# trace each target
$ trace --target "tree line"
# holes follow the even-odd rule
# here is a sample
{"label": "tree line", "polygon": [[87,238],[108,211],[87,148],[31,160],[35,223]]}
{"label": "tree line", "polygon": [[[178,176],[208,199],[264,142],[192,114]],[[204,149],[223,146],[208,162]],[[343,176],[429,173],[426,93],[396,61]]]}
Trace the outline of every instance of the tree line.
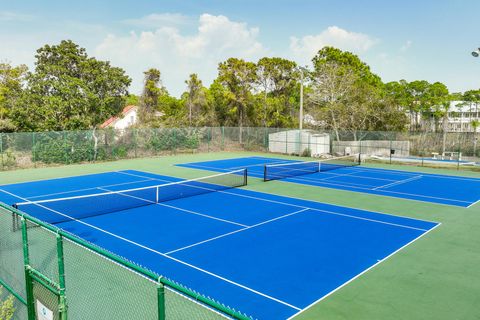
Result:
{"label": "tree line", "polygon": [[385,83],[357,55],[331,47],[323,47],[312,59],[312,67],[307,69],[290,60],[277,57],[265,57],[253,62],[237,58],[231,58],[219,63],[217,77],[207,88],[196,74],[191,74],[185,82],[185,91],[179,99],[171,95],[162,83],[160,70],[152,68],[144,72],[144,86],[141,95],[132,95],[128,90],[132,80],[123,69],[89,56],[85,49],[67,39],[56,45],[46,45],[36,51],[34,69],[29,71],[25,65],[13,66],[8,63],[0,63],[0,132],[26,131],[73,130],[95,129],[108,118],[119,114],[125,105],[134,104],[140,106],[140,127],[264,126],[269,127],[296,127],[298,123],[301,81],[304,85],[306,126],[328,129],[335,132],[369,130],[389,131],[418,130],[444,131],[451,100],[460,100],[477,105],[480,101],[480,90],[473,90],[462,93],[450,93],[447,87],[439,82],[432,83],[422,80],[408,82],[404,80]]}

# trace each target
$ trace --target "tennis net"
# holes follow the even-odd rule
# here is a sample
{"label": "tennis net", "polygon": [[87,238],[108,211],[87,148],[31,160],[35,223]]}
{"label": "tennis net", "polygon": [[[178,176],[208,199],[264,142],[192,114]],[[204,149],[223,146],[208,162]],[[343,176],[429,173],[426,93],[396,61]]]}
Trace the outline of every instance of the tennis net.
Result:
{"label": "tennis net", "polygon": [[293,162],[268,165],[264,165],[264,181],[276,180],[285,178],[298,176],[320,172],[333,170],[348,167],[356,166],[360,164],[359,155],[351,155],[338,157],[317,161],[313,161]]}
{"label": "tennis net", "polygon": [[104,192],[71,197],[32,201],[17,203],[12,206],[42,221],[54,224],[96,216],[104,214],[126,210],[182,198],[190,197],[207,193],[220,191],[243,186],[247,184],[247,173],[246,169],[241,169],[233,171],[200,178],[169,183],[139,188],[112,191],[106,189],[98,188],[98,190]]}

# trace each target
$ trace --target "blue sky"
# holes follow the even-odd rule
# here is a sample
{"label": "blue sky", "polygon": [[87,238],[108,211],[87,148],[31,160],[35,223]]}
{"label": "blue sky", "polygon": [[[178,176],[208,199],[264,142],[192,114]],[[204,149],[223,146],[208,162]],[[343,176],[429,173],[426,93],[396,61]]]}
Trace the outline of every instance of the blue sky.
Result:
{"label": "blue sky", "polygon": [[164,86],[176,97],[185,89],[184,80],[195,71],[208,86],[216,76],[218,62],[233,56],[255,61],[262,56],[279,56],[295,60],[301,64],[308,64],[316,51],[326,44],[356,53],[385,81],[404,79],[409,81],[421,79],[444,82],[452,92],[480,88],[480,58],[475,59],[469,54],[475,47],[480,46],[478,15],[480,11],[480,1],[455,0],[379,1],[375,0],[349,1],[278,0],[274,1],[228,0],[155,1],[151,0],[119,1],[37,1],[33,0],[13,1],[0,0],[0,61],[33,66],[35,50],[45,44],[54,44],[63,39],[70,39],[87,49],[88,54],[104,60],[110,60],[112,64],[124,68],[133,80],[131,91],[139,94],[142,84],[142,72],[151,67],[161,69]]}

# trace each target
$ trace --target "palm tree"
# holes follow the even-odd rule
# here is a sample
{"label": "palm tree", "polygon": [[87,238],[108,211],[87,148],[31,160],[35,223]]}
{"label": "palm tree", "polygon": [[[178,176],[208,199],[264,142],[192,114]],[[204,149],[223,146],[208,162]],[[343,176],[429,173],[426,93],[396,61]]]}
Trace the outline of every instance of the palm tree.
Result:
{"label": "palm tree", "polygon": [[473,130],[474,139],[473,144],[473,155],[476,156],[476,152],[477,136],[477,130],[480,126],[480,121],[477,119],[475,119],[471,121],[471,126]]}

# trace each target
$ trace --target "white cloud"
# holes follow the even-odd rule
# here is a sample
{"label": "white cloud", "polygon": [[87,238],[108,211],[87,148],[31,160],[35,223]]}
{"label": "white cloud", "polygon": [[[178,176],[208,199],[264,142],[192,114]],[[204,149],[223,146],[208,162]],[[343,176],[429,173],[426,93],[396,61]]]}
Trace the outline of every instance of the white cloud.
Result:
{"label": "white cloud", "polygon": [[29,15],[24,14],[20,14],[12,12],[6,11],[0,11],[0,21],[4,22],[9,21],[27,21],[32,19],[33,17]]}
{"label": "white cloud", "polygon": [[406,43],[402,45],[400,49],[401,52],[405,52],[411,47],[412,43],[412,42],[413,41],[409,40],[405,42]]}
{"label": "white cloud", "polygon": [[336,26],[331,26],[316,35],[308,35],[304,36],[300,39],[296,37],[290,37],[290,49],[295,58],[299,60],[299,62],[304,63],[311,60],[319,50],[326,46],[332,46],[344,50],[351,51],[357,53],[363,53],[367,51],[378,42],[378,40],[366,34],[361,33],[351,32]]}
{"label": "white cloud", "polygon": [[161,13],[159,14],[155,13],[143,17],[138,19],[130,19],[124,20],[124,23],[135,26],[139,27],[150,28],[158,28],[166,26],[175,26],[187,24],[192,21],[189,17],[178,13]]}
{"label": "white cloud", "polygon": [[259,28],[251,28],[245,23],[232,21],[223,15],[216,16],[208,14],[204,14],[199,17],[197,31],[192,35],[184,35],[180,29],[171,26],[158,28],[153,31],[131,32],[127,35],[109,35],[96,47],[96,57],[112,61],[112,64],[124,68],[133,79],[132,92],[136,93],[140,92],[143,80],[143,71],[153,67],[161,71],[164,84],[171,93],[177,96],[181,94],[185,88],[184,82],[188,77],[190,73],[197,73],[207,86],[216,76],[218,63],[230,57],[238,57],[249,60],[255,60],[269,53],[258,40]]}

